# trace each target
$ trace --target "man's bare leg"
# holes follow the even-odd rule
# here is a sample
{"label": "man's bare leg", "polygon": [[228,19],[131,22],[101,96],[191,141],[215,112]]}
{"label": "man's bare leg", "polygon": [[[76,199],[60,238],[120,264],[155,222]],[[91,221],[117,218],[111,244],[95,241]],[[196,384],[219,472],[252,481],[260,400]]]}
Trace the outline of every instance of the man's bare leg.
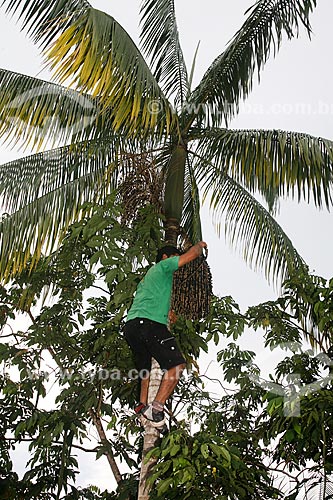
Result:
{"label": "man's bare leg", "polygon": [[[142,412],[142,416],[150,421],[153,426],[160,429],[161,433],[167,432],[167,428],[165,424],[164,409],[164,405],[166,401],[170,396],[175,388],[186,365],[184,364],[180,364],[170,369],[164,374],[154,400],[151,405],[147,406]],[[149,385],[149,379],[147,380],[142,379],[141,392],[141,402],[144,403],[147,393],[146,391]]]}
{"label": "man's bare leg", "polygon": [[168,370],[164,375],[157,393],[154,400],[164,405],[167,399],[169,398],[176,386],[186,365],[184,364],[180,364]]}

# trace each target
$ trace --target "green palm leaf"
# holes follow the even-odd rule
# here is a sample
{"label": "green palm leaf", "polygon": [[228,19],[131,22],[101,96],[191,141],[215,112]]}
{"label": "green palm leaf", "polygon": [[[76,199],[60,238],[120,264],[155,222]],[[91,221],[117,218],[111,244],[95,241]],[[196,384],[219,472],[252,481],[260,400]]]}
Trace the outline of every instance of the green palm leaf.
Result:
{"label": "green palm leaf", "polygon": [[307,134],[281,131],[213,129],[208,129],[198,141],[198,154],[207,161],[206,167],[201,170],[201,176],[210,178],[211,182],[215,183],[227,173],[235,181],[240,183],[252,192],[259,192],[265,196],[271,208],[276,200],[281,196],[291,195],[308,201],[311,197],[319,208],[324,204],[328,207],[332,204],[333,158],[333,141],[313,137]]}
{"label": "green palm leaf", "polygon": [[96,130],[100,129],[100,119],[97,99],[92,99],[89,95],[85,95],[55,84],[39,79],[0,69],[0,136],[14,145],[19,143],[39,148],[48,142],[62,144],[79,137],[89,137],[92,133],[96,134]]}
{"label": "green palm leaf", "polygon": [[104,108],[110,112],[113,120],[113,125],[116,130],[125,129],[128,134],[140,136],[149,135],[156,130],[161,134],[169,131],[175,122],[175,116],[168,101],[162,92],[140,52],[126,31],[111,16],[92,8],[88,8],[82,16],[74,22],[57,38],[52,47],[48,52],[48,58],[57,78],[62,82],[66,81],[81,91],[90,93],[94,96],[99,96]]}
{"label": "green palm leaf", "polygon": [[108,185],[103,182],[105,177],[105,170],[98,169],[63,185],[59,188],[40,197],[36,200],[26,204],[10,216],[3,216],[0,225],[0,273],[3,279],[8,279],[27,265],[28,260],[30,268],[34,267],[42,253],[47,253],[53,250],[58,239],[73,221],[78,220],[83,214],[81,207],[84,202],[91,201],[98,201],[105,195]]}
{"label": "green palm leaf", "polygon": [[141,25],[142,23],[141,34],[142,48],[145,55],[149,58],[154,75],[168,97],[175,93],[175,104],[182,106],[188,95],[189,89],[189,84],[186,66],[179,39],[179,35],[176,21],[174,0],[144,0],[141,9]]}
{"label": "green palm leaf", "polygon": [[43,47],[46,47],[66,29],[92,5],[86,0],[2,0],[1,5],[6,6],[6,13],[15,13],[22,22],[23,27],[35,42],[39,44]]}
{"label": "green palm leaf", "polygon": [[127,152],[137,151],[138,146],[134,141],[132,144],[120,137],[116,136],[105,143],[95,142],[83,143],[59,148],[16,160],[0,166],[0,191],[3,211],[5,211],[0,228],[0,243],[1,253],[0,276],[7,277],[24,267],[32,255],[31,267],[36,263],[42,251],[46,253],[54,248],[58,239],[66,230],[71,223],[80,218],[82,214],[81,207],[86,202],[102,201],[111,190],[117,187],[126,173],[128,165],[122,163],[122,151],[126,148]]}
{"label": "green palm leaf", "polygon": [[[245,261],[257,270],[263,269],[267,278],[277,280],[279,277],[282,281],[298,268],[302,268],[305,264],[303,260],[294,247],[291,241],[280,226],[263,206],[241,186],[226,174],[219,182],[212,185],[207,181],[205,192],[205,196],[210,195],[210,204],[217,217],[224,213],[225,219],[225,234],[233,246],[237,246],[242,251]],[[217,226],[220,232],[219,222]]]}
{"label": "green palm leaf", "polygon": [[57,190],[66,184],[77,180],[95,172],[103,172],[110,164],[119,166],[113,169],[107,181],[113,185],[117,182],[117,177],[121,171],[121,152],[126,148],[127,152],[135,151],[137,147],[136,143],[131,144],[120,136],[109,137],[107,143],[96,141],[85,142],[58,148],[15,160],[0,166],[0,191],[2,206],[7,212],[15,212],[28,203],[32,203],[38,198]]}
{"label": "green palm leaf", "polygon": [[191,98],[186,106],[186,111],[195,112],[198,120],[206,120],[214,126],[218,126],[222,123],[222,119],[227,119],[233,116],[238,109],[239,99],[247,97],[252,88],[254,74],[256,69],[259,78],[263,66],[269,57],[272,50],[275,55],[280,46],[284,32],[289,39],[298,35],[300,25],[304,25],[306,29],[310,34],[309,15],[316,5],[316,0],[269,0],[258,0],[250,10],[250,15],[222,54],[216,58],[193,93]]}

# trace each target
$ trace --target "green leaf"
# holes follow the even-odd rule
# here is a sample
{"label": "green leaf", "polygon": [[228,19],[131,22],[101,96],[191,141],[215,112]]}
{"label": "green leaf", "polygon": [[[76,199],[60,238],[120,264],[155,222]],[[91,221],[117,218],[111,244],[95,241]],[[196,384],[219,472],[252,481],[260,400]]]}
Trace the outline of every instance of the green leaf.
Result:
{"label": "green leaf", "polygon": [[305,2],[291,1],[286,9],[285,0],[277,0],[271,3],[264,0],[259,0],[247,11],[249,15],[224,52],[217,57],[210,66],[199,84],[192,94],[184,111],[192,114],[191,118],[211,123],[215,126],[220,126],[223,119],[227,120],[238,112],[239,102],[248,96],[252,88],[254,76],[256,70],[259,78],[262,69],[271,54],[271,50],[275,54],[280,47],[283,33],[290,39],[298,35],[300,25],[304,25],[309,35],[311,30],[309,20],[310,14],[316,5],[316,0],[303,0]]}
{"label": "green leaf", "polygon": [[201,453],[206,460],[209,456],[209,452],[208,445],[209,444],[205,443],[201,445],[200,448]]}
{"label": "green leaf", "polygon": [[157,492],[159,496],[164,494],[169,488],[173,481],[173,478],[167,478],[169,479],[161,480],[159,482],[157,488]]}
{"label": "green leaf", "polygon": [[176,21],[174,1],[166,0],[143,0],[141,7],[141,44],[144,54],[150,59],[153,72],[157,80],[164,90],[167,96],[175,95],[175,103],[182,106],[186,99],[189,92],[189,85],[186,66],[180,43],[178,30]]}

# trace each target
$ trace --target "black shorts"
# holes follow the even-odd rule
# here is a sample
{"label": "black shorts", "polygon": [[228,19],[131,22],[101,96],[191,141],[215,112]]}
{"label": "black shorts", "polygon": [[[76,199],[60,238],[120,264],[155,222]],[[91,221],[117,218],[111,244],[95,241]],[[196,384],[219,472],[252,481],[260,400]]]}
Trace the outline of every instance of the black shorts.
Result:
{"label": "black shorts", "polygon": [[186,362],[177,345],[174,336],[168,330],[166,325],[144,318],[136,318],[125,323],[124,334],[126,340],[134,354],[135,361],[138,371],[150,371],[151,367],[151,357],[155,358],[162,370],[164,369],[168,370],[171,368]]}

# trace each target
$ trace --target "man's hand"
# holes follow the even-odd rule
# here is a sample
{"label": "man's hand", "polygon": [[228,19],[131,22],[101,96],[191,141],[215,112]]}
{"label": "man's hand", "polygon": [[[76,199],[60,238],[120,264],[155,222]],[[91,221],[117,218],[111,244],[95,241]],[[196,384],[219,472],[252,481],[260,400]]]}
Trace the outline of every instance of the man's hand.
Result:
{"label": "man's hand", "polygon": [[171,325],[175,324],[178,318],[174,310],[170,309],[168,316],[169,321],[170,325]]}
{"label": "man's hand", "polygon": [[198,257],[202,254],[203,248],[207,248],[207,243],[203,241],[200,241],[200,242],[193,246],[185,253],[180,256],[179,259],[178,267],[181,267],[186,264],[190,262]]}

